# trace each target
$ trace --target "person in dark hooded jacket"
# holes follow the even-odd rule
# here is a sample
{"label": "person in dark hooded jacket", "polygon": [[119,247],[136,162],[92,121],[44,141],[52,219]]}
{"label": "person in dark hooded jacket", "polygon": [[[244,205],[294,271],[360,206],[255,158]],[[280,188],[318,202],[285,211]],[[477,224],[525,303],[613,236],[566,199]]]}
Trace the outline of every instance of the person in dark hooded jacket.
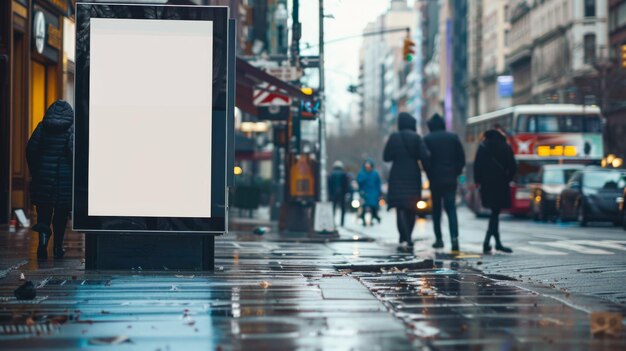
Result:
{"label": "person in dark hooded jacket", "polygon": [[483,245],[483,253],[491,253],[490,239],[494,237],[496,250],[511,253],[511,249],[502,245],[500,238],[499,227],[499,215],[502,209],[511,207],[511,200],[510,183],[513,179],[517,171],[517,164],[512,149],[506,140],[505,133],[501,130],[496,128],[486,131],[483,140],[479,146],[476,155],[474,163],[474,180],[480,187],[481,202],[484,207],[491,209],[491,211],[487,233]]}
{"label": "person in dark hooded jacket", "polygon": [[333,204],[333,216],[339,208],[341,212],[340,224],[343,228],[344,224],[346,205],[345,207],[346,197],[350,192],[349,176],[344,169],[344,165],[341,161],[337,160],[333,165],[331,173],[328,177],[328,190],[330,199]]}
{"label": "person in dark hooded jacket", "polygon": [[393,133],[388,139],[384,148],[383,157],[384,162],[393,162],[389,175],[387,201],[390,207],[396,208],[397,225],[400,236],[399,241],[402,246],[412,247],[411,235],[414,227],[417,211],[416,204],[421,198],[421,167],[428,169],[429,165],[429,152],[420,135],[416,133],[416,121],[410,114],[403,112],[398,115],[398,131]]}
{"label": "person in dark hooded jacket", "polygon": [[72,201],[73,134],[74,111],[67,101],[57,100],[47,110],[42,120],[37,126],[28,142],[26,152],[27,162],[32,178],[30,193],[32,203],[36,206],[37,214],[37,223],[33,226],[33,230],[39,232],[39,244],[37,250],[37,258],[42,259],[47,259],[47,246],[50,238],[54,233],[54,246],[53,251],[55,259],[64,257],[63,240]]}
{"label": "person in dark hooded jacket", "polygon": [[446,131],[445,126],[445,121],[438,114],[434,114],[428,122],[430,133],[424,137],[424,141],[430,152],[430,169],[428,173],[432,198],[433,214],[433,223],[436,241],[433,245],[434,248],[444,248],[441,229],[442,202],[448,217],[452,248],[453,251],[459,251],[458,236],[458,223],[455,202],[457,186],[457,178],[461,174],[465,164],[465,154],[460,139],[456,134]]}

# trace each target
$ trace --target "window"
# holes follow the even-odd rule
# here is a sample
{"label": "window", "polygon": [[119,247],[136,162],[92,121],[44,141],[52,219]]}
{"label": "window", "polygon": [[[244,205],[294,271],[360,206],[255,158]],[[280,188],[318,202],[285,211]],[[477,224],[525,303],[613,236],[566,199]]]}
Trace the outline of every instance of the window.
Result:
{"label": "window", "polygon": [[596,15],[596,0],[584,0],[584,13],[585,17],[595,17]]}
{"label": "window", "polygon": [[572,188],[573,184],[577,183],[580,184],[580,181],[582,177],[582,172],[578,171],[579,172],[574,173],[568,181],[568,184],[567,184],[569,188]]}
{"label": "window", "polygon": [[589,33],[584,36],[584,63],[591,63],[595,61],[596,57],[596,38],[595,34]]}
{"label": "window", "polygon": [[538,116],[537,130],[537,133],[558,133],[559,131],[559,125],[558,118],[555,116]]}
{"label": "window", "polygon": [[584,184],[585,188],[600,189],[619,189],[620,184],[622,187],[625,183],[626,173],[619,171],[592,171],[585,174],[584,180]]}
{"label": "window", "polygon": [[585,119],[585,132],[588,133],[602,133],[602,122],[600,117],[598,116],[587,116]]}
{"label": "window", "polygon": [[544,184],[555,184],[560,185],[565,184],[570,177],[578,170],[575,169],[551,169],[547,170],[543,173],[542,182]]}
{"label": "window", "polygon": [[527,132],[528,116],[524,115],[520,115],[517,119],[517,121],[516,132],[521,133]]}

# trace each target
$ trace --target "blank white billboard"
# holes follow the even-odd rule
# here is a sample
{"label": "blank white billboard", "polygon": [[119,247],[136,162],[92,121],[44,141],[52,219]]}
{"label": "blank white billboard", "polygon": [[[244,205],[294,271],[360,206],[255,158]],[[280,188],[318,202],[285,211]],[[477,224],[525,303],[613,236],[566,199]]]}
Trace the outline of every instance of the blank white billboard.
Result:
{"label": "blank white billboard", "polygon": [[195,217],[206,218],[211,217],[211,179],[213,23],[208,21],[111,19],[91,18],[90,23],[89,155],[88,184],[88,215],[95,216]]}

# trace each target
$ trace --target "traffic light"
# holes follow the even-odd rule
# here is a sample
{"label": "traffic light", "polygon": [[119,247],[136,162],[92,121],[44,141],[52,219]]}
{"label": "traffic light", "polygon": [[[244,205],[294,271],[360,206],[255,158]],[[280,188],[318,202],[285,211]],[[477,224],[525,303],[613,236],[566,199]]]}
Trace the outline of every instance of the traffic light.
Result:
{"label": "traffic light", "polygon": [[622,44],[621,47],[621,67],[625,69],[626,69],[626,44]]}
{"label": "traffic light", "polygon": [[403,59],[408,62],[412,61],[413,60],[413,56],[415,53],[414,49],[415,43],[407,36],[408,37],[404,38],[403,45]]}

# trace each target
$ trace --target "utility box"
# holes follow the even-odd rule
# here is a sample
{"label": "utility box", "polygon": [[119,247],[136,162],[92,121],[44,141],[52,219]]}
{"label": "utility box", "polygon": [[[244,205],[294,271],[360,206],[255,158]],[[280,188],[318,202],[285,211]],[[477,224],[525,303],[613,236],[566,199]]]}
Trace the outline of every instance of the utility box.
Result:
{"label": "utility box", "polygon": [[86,234],[86,269],[154,269],[205,270],[213,268],[213,237],[227,232],[227,193],[233,153],[231,135],[234,111],[234,23],[228,19],[228,7],[139,4],[111,4],[77,3],[76,8],[76,30],[74,182],[73,230]]}

